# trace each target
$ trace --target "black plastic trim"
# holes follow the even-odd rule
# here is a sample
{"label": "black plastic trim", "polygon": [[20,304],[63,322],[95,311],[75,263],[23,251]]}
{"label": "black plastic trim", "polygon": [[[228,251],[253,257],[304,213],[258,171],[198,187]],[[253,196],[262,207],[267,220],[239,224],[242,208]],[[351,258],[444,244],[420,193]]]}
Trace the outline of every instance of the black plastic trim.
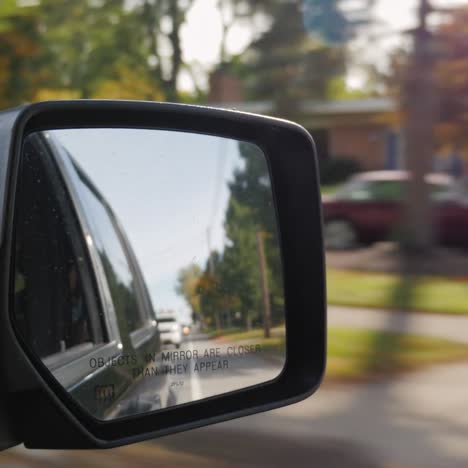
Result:
{"label": "black plastic trim", "polygon": [[[0,174],[5,181],[5,192],[0,194],[0,209],[5,206],[5,213],[0,212],[4,236],[0,244],[2,259],[1,283],[2,355],[9,358],[0,362],[5,375],[17,425],[16,430],[27,447],[48,448],[77,448],[112,447],[189,429],[290,404],[309,396],[319,387],[325,368],[326,328],[325,280],[319,184],[314,142],[305,129],[291,122],[239,112],[176,104],[126,101],[55,101],[29,105],[7,114],[0,114],[0,128],[13,127],[8,153],[0,154]],[[279,226],[284,275],[286,318],[286,364],[280,376],[271,382],[231,393],[167,409],[151,414],[113,421],[99,421],[91,417],[78,406],[37,361],[21,344],[12,327],[8,299],[15,191],[22,141],[27,134],[40,130],[75,127],[102,127],[163,129],[208,134],[250,142],[260,147],[266,155],[270,169]],[[44,419],[50,429],[44,432]]]}

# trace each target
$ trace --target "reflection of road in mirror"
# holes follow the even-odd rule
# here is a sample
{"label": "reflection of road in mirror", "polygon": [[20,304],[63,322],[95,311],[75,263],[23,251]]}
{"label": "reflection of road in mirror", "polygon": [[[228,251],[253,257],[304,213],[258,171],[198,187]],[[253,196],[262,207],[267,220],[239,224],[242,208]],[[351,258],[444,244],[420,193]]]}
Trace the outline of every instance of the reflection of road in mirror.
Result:
{"label": "reflection of road in mirror", "polygon": [[179,349],[168,347],[157,356],[154,363],[149,364],[145,370],[141,369],[143,381],[157,372],[164,372],[167,377],[166,385],[168,393],[167,406],[186,403],[264,383],[272,380],[280,374],[283,368],[285,360],[284,356],[277,356],[263,349],[261,345],[215,340],[203,333],[196,333],[189,336]]}

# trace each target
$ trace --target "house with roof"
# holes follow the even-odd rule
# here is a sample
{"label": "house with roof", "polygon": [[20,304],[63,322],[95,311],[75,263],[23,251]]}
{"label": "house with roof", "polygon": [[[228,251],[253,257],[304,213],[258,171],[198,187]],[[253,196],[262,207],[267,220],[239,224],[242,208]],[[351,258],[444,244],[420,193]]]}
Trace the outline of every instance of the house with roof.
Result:
{"label": "house with roof", "polygon": [[[343,157],[357,161],[363,170],[399,169],[404,167],[402,147],[402,136],[399,121],[398,103],[394,99],[385,97],[354,100],[334,101],[305,101],[300,105],[295,120],[307,129],[313,136],[316,144],[319,158],[323,159]],[[209,106],[228,108],[267,115],[274,115],[274,103],[270,101],[259,101],[251,102],[242,100],[242,88],[232,77],[220,76],[212,76],[210,82]]]}

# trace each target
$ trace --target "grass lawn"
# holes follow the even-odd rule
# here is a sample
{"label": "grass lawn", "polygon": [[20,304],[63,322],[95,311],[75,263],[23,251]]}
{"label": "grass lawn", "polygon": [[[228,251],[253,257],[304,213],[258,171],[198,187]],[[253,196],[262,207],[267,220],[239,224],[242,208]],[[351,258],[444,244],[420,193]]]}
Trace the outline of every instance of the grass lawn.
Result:
{"label": "grass lawn", "polygon": [[232,329],[220,331],[214,331],[209,333],[211,337],[216,338],[220,341],[226,340],[231,342],[244,341],[252,341],[253,344],[257,344],[261,346],[263,351],[271,354],[284,355],[285,349],[285,341],[284,337],[285,333],[284,327],[276,327],[271,329],[271,337],[268,339],[264,338],[263,329],[254,329],[250,331],[247,331],[239,329]]}
{"label": "grass lawn", "polygon": [[460,279],[441,277],[410,277],[402,278],[394,274],[361,272],[327,269],[327,299],[329,304],[356,307],[363,307],[389,309],[399,309],[444,314],[468,314],[468,279]]}
{"label": "grass lawn", "polygon": [[328,335],[328,360],[326,376],[326,380],[360,380],[376,376],[386,376],[390,374],[419,368],[424,366],[464,359],[468,359],[468,345],[436,338],[413,335],[409,335],[360,329],[331,328]]}
{"label": "grass lawn", "polygon": [[[326,376],[326,381],[336,381],[363,380],[379,376],[385,376],[433,364],[453,361],[463,359],[468,359],[468,345],[461,344],[436,338],[359,329],[335,328],[329,328],[328,333],[327,371]],[[284,354],[284,328],[274,328],[270,339],[263,338],[263,330],[258,329],[247,332],[238,329],[228,330],[222,333],[214,332],[211,335],[221,341],[250,341],[254,344],[260,344],[265,352]]]}

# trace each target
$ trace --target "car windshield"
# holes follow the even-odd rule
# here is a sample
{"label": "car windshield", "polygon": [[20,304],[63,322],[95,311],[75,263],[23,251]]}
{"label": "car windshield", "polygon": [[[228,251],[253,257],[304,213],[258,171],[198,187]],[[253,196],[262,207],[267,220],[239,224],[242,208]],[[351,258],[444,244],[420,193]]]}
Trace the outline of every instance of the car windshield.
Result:
{"label": "car windshield", "polygon": [[[6,109],[41,100],[84,99],[122,99],[195,104],[267,115],[300,123],[312,136],[317,150],[317,171],[310,183],[320,179],[323,202],[323,228],[326,251],[328,317],[327,369],[322,388],[314,397],[286,408],[159,439],[157,443],[142,443],[105,452],[39,452],[16,449],[5,456],[5,463],[15,466],[193,466],[442,467],[468,467],[468,79],[468,0],[1,0],[0,5],[0,109]],[[151,255],[136,253],[144,268],[164,269],[182,258],[186,266],[177,291],[163,274],[147,288],[167,293],[154,296],[155,322],[160,322],[170,348],[182,340],[248,345],[258,331],[262,292],[256,255],[242,255],[242,270],[229,271],[229,258],[214,257],[207,263],[177,247],[182,232],[189,232],[206,259],[224,240],[209,229],[221,217],[222,190],[213,186],[209,199],[194,197],[193,219],[177,225],[166,222],[179,216],[178,210],[166,210],[167,219],[149,220],[174,243],[161,247],[147,231],[141,235],[151,245]],[[37,340],[37,354],[48,357],[85,346],[96,348],[112,342],[87,291],[95,288],[92,278],[75,260],[87,246],[74,242],[74,212],[66,209],[67,199],[46,201],[29,192],[39,183],[32,176],[16,202],[26,206],[43,234],[27,249],[20,243],[30,235],[27,218],[20,220],[15,301],[24,333]],[[92,227],[116,309],[128,314],[124,326],[142,343],[149,318],[132,312],[144,294],[136,288],[127,253],[106,207],[83,180],[81,195],[89,216],[99,214],[100,223]],[[257,253],[256,240],[247,235],[246,220],[251,213],[271,228],[272,224],[258,205],[271,207],[271,185],[264,161],[253,164],[250,176],[241,170],[247,158],[223,159],[211,168],[200,164],[199,171],[178,170],[184,181],[179,202],[194,180],[224,179],[243,201],[230,209],[241,227],[233,234]],[[279,255],[269,260],[270,303],[274,314],[296,314],[287,288],[283,298]],[[274,334],[261,342],[272,356],[257,355],[240,372],[239,380],[262,374],[262,367],[277,362],[282,351],[280,337]],[[55,247],[54,266],[69,272],[68,276],[31,271],[29,285],[25,276],[29,259]],[[219,268],[228,276],[245,308],[237,311],[237,297],[219,302],[211,272]],[[80,327],[71,315],[64,324],[54,318],[57,304],[81,298]],[[51,210],[56,209],[72,228],[56,248]],[[27,294],[29,286],[49,301],[50,307],[41,315]],[[166,191],[163,169],[157,176],[142,170],[142,186],[157,184]],[[162,168],[177,160],[155,144],[151,147]],[[404,173],[437,177],[430,185],[398,179]],[[132,208],[126,197],[131,170],[119,187],[119,199]],[[180,338],[171,323],[190,324],[190,334]],[[309,216],[291,205],[289,215],[307,223]],[[102,146],[119,145],[118,132],[106,141],[95,136]],[[303,264],[283,266],[290,273],[302,276]],[[195,326],[203,313],[211,319],[202,332]],[[292,146],[283,157],[294,162],[299,150]],[[205,290],[194,286],[193,278],[203,274]],[[310,294],[315,294],[314,278],[299,277],[309,285]],[[164,206],[166,199],[148,199],[148,206]],[[47,336],[45,323],[54,323],[54,334]],[[52,291],[46,286],[51,277],[59,286]],[[113,232],[105,245],[98,236]],[[212,214],[206,219],[198,213],[206,209]],[[279,144],[272,130],[271,145]],[[100,174],[115,164],[102,165]],[[347,203],[328,203],[329,198]],[[23,382],[26,394],[31,383]]]}

